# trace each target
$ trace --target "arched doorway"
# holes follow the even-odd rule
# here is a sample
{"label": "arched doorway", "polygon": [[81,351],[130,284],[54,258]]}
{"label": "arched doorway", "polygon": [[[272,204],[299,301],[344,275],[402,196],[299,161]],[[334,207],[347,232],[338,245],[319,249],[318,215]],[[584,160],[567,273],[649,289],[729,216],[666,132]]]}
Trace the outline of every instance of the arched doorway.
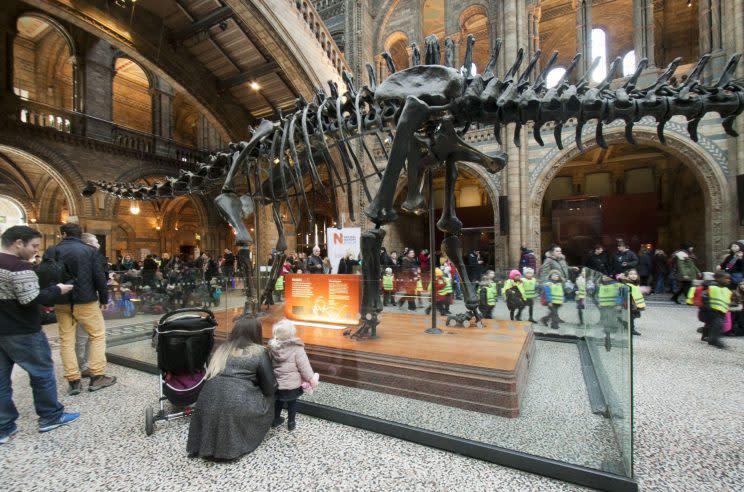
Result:
{"label": "arched doorway", "polygon": [[[455,192],[456,212],[463,225],[461,238],[464,255],[473,250],[479,250],[484,258],[485,264],[492,268],[501,265],[504,241],[500,233],[498,209],[498,198],[499,194],[494,176],[480,166],[465,162],[458,162],[458,176]],[[399,216],[398,220],[387,228],[387,233],[384,243],[389,252],[394,251],[400,252],[407,247],[412,248],[418,251],[429,248],[429,215],[418,216],[401,211],[401,204],[405,199],[409,184],[406,179],[402,179],[397,191],[394,204]],[[435,171],[433,184],[434,222],[438,221],[441,215],[444,198],[444,168]],[[444,234],[435,226],[435,249],[439,249]],[[423,183],[422,192],[429,204],[427,185]]]}
{"label": "arched doorway", "polygon": [[[690,144],[683,127],[675,122],[667,126],[667,145],[660,144],[654,127],[645,122],[633,129],[638,145],[627,145],[623,135],[623,126],[617,121],[604,131],[610,149],[602,150],[593,142],[582,154],[573,143],[562,152],[555,149],[546,155],[530,182],[531,229],[536,235],[534,244],[544,248],[551,243],[569,236],[574,245],[570,260],[580,261],[583,249],[591,246],[595,241],[613,243],[621,237],[635,249],[643,242],[661,247],[668,253],[677,249],[681,241],[691,241],[695,246],[701,267],[709,267],[725,249],[732,226],[729,186],[726,179],[726,159],[712,142],[702,137],[699,145]],[[622,216],[634,216],[635,222],[629,222]],[[582,223],[571,217],[579,217]]]}
{"label": "arched doorway", "polygon": [[26,213],[22,205],[12,198],[6,196],[0,195],[0,233],[9,227],[26,224]]}

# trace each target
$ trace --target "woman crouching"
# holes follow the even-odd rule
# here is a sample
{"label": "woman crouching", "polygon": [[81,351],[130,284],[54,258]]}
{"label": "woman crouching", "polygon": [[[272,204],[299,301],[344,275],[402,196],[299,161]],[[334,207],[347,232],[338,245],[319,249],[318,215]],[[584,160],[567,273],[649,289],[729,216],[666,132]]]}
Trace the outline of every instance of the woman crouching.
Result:
{"label": "woman crouching", "polygon": [[188,456],[224,460],[235,459],[256,449],[268,431],[273,417],[272,409],[274,396],[277,386],[268,352],[261,344],[261,323],[254,319],[241,319],[235,325],[226,342],[215,351],[207,368],[206,381],[201,391],[190,423],[187,447]]}

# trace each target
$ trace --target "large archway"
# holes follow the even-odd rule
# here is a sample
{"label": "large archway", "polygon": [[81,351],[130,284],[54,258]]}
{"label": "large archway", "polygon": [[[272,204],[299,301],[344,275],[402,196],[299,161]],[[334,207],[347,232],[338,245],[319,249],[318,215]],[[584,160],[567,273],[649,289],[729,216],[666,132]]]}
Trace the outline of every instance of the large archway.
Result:
{"label": "large archway", "polygon": [[[456,212],[463,225],[461,238],[464,253],[476,249],[480,250],[488,265],[500,267],[503,261],[504,236],[501,235],[499,212],[499,192],[496,179],[482,167],[468,162],[458,162],[458,178],[455,191]],[[416,216],[402,211],[400,205],[405,199],[409,184],[404,176],[396,189],[395,207],[399,214],[398,220],[387,228],[387,235],[384,243],[389,251],[402,251],[406,246],[418,250],[429,247],[428,216]],[[444,168],[435,171],[433,186],[434,192],[435,224],[440,218],[444,195]],[[435,227],[435,247],[438,251],[444,234]],[[428,191],[424,182],[422,192],[428,201]]]}
{"label": "large archway", "polygon": [[[725,158],[714,143],[702,136],[698,145],[690,143],[681,125],[674,123],[667,124],[667,145],[660,144],[654,127],[644,121],[634,129],[635,141],[643,147],[635,147],[636,152],[645,149],[669,157],[672,169],[680,170],[675,178],[669,174],[668,179],[678,179],[688,189],[693,189],[696,182],[701,191],[703,211],[699,218],[704,224],[701,237],[687,237],[683,239],[695,242],[702,266],[711,266],[716,258],[725,251],[733,217],[729,215],[731,191],[726,179]],[[536,235],[530,243],[536,246],[543,244],[541,221],[544,208],[544,201],[550,185],[569,163],[598,148],[596,143],[586,144],[585,152],[581,152],[573,143],[562,152],[556,149],[545,157],[541,166],[532,173],[529,189],[530,229]],[[604,130],[605,140],[612,146],[625,144],[623,125],[617,121]],[[662,231],[661,242],[676,250],[675,238],[681,240],[682,236],[695,235],[695,231],[686,231],[682,228],[671,227],[668,232]],[[679,220],[692,209],[683,204],[669,201],[670,213],[675,214],[674,221]],[[663,184],[655,180],[655,191],[664,192]],[[585,132],[590,133],[593,128],[587,128]],[[617,182],[611,184],[617,190]],[[694,182],[689,179],[694,176]]]}

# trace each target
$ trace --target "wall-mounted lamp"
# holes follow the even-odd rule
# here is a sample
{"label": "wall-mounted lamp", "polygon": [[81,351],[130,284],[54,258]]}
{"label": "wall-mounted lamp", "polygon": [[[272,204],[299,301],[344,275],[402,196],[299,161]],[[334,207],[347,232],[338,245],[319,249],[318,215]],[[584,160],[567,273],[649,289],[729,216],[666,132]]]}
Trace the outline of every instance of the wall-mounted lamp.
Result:
{"label": "wall-mounted lamp", "polygon": [[130,213],[134,215],[138,215],[140,212],[140,208],[137,202],[135,201],[134,200],[130,206]]}

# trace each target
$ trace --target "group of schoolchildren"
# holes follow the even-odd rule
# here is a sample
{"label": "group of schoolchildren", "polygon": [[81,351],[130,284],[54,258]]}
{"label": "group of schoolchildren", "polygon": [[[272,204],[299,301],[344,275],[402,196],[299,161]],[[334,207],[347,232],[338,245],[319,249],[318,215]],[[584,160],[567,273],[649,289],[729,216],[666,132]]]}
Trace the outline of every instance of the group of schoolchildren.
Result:
{"label": "group of schoolchildren", "polygon": [[723,335],[731,333],[734,326],[739,324],[735,318],[739,318],[743,314],[741,305],[744,298],[744,281],[738,285],[732,285],[732,276],[724,271],[704,272],[701,281],[697,281],[689,290],[687,296],[687,304],[698,307],[698,318],[704,325],[696,330],[701,334],[701,339],[718,348],[725,348],[726,346],[721,339]]}

